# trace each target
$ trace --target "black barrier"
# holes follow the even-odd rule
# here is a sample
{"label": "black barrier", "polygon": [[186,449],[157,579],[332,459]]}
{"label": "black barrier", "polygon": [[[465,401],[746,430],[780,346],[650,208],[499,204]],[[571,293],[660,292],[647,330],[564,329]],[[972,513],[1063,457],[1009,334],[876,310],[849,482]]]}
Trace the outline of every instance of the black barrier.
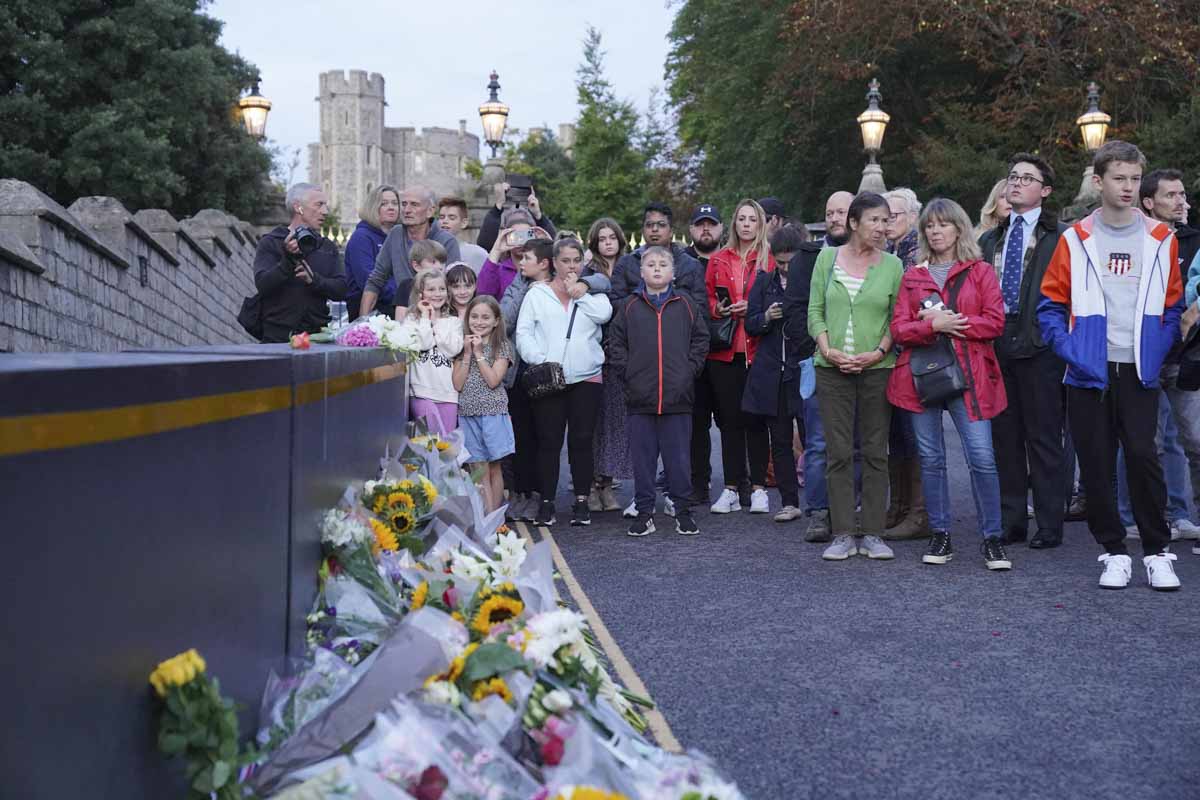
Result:
{"label": "black barrier", "polygon": [[315,592],[320,518],[352,480],[372,476],[390,437],[394,446],[405,420],[403,369],[384,351],[327,347],[301,352],[281,346],[248,346],[171,352],[0,357],[0,527],[10,563],[2,624],[7,654],[0,661],[0,683],[9,695],[0,743],[0,774],[5,798],[172,797],[182,794],[181,780],[156,751],[157,703],[146,680],[156,663],[192,646],[201,651],[226,693],[243,705],[243,732],[252,731],[267,674],[303,651],[304,619]]}

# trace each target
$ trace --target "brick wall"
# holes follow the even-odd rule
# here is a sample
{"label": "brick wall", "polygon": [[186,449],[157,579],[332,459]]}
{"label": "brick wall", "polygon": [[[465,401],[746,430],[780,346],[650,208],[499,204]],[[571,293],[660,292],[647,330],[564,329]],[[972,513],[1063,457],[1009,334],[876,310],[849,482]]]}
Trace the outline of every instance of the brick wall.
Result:
{"label": "brick wall", "polygon": [[244,297],[254,292],[252,268],[257,236],[251,225],[218,210],[207,209],[188,219],[177,220],[164,210],[143,210],[133,214],[111,197],[85,197],[64,208],[29,184],[14,180],[0,180],[0,352],[96,351],[252,342],[235,319]]}

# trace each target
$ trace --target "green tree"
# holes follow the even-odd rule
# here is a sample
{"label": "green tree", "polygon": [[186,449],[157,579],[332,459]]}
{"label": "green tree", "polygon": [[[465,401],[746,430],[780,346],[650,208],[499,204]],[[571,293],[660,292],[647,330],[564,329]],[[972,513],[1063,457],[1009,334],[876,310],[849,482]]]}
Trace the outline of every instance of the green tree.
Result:
{"label": "green tree", "polygon": [[86,195],[113,195],[132,209],[162,207],[181,217],[206,207],[222,208],[245,219],[256,215],[267,195],[271,155],[241,129],[233,110],[240,93],[258,76],[254,66],[218,45],[221,23],[201,12],[207,0],[9,0],[0,6],[0,175],[27,180],[64,204]]}
{"label": "green tree", "polygon": [[881,159],[888,186],[909,185],[925,198],[939,192],[955,198],[974,213],[1015,150],[1032,150],[1045,156],[1061,174],[1053,198],[1060,205],[1070,204],[1087,158],[1073,121],[1083,110],[1085,83],[1095,78],[1104,90],[1103,107],[1115,118],[1109,135],[1144,143],[1153,164],[1161,154],[1174,153],[1174,165],[1193,173],[1200,165],[1200,151],[1183,143],[1189,117],[1181,108],[1193,94],[1200,63],[1200,20],[1193,0],[1164,0],[1154,3],[1117,3],[1110,0],[1018,0],[1004,4],[983,0],[930,3],[925,0],[896,0],[881,13],[878,3],[855,0],[683,0],[673,24],[668,69],[671,95],[679,110],[681,142],[703,158],[703,181],[723,204],[742,194],[774,193],[811,218],[819,216],[829,191],[857,188],[865,159],[855,118],[863,109],[866,83],[873,76],[882,82],[885,110],[892,115]]}
{"label": "green tree", "polygon": [[605,76],[600,33],[590,25],[584,42],[584,59],[577,71],[577,87],[580,110],[573,153],[575,172],[566,194],[567,223],[583,231],[600,216],[612,216],[628,231],[640,225],[641,212],[647,197],[650,178],[645,156],[639,149],[640,117],[632,103],[617,98]]}

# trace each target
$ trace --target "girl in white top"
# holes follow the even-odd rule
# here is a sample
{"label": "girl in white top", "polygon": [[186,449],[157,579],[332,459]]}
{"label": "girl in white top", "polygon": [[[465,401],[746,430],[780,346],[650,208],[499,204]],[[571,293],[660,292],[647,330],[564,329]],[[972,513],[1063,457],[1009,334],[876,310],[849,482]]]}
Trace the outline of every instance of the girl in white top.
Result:
{"label": "girl in white top", "polygon": [[569,460],[576,497],[571,516],[572,525],[590,525],[587,497],[594,479],[593,438],[602,397],[601,371],[605,357],[601,346],[602,326],[613,315],[609,299],[604,294],[588,294],[588,286],[579,279],[585,249],[577,239],[565,237],[552,245],[547,241],[535,241],[524,251],[522,269],[526,270],[527,262],[537,263],[527,274],[539,277],[526,293],[519,312],[515,338],[519,355],[528,367],[548,362],[561,363],[566,388],[531,402],[538,423],[537,446],[537,466],[542,499],[536,522],[545,526],[554,524],[560,453],[566,435]]}
{"label": "girl in white top", "polygon": [[419,272],[414,281],[409,311],[401,327],[401,342],[404,347],[419,353],[409,364],[410,407],[412,419],[424,418],[431,432],[448,433],[456,428],[458,395],[453,382],[453,359],[462,351],[464,334],[463,323],[450,306],[445,277],[440,271]]}

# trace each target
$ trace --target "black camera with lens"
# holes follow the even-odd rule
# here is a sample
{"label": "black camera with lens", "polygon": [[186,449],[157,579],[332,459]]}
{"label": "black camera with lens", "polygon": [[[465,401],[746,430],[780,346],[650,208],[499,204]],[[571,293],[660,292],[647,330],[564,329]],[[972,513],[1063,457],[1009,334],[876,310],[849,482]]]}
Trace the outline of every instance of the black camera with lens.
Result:
{"label": "black camera with lens", "polygon": [[321,237],[319,233],[308,226],[300,225],[295,228],[293,232],[293,237],[299,248],[301,257],[305,257],[311,254],[319,248],[321,243]]}

